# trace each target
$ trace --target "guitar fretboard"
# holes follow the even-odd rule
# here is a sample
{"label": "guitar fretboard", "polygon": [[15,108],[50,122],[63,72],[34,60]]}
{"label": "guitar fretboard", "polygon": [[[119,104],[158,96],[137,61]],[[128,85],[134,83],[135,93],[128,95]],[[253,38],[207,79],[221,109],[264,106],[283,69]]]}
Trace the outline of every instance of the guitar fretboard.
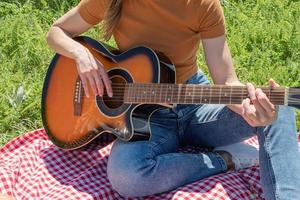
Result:
{"label": "guitar fretboard", "polygon": [[[161,104],[240,104],[242,100],[248,97],[248,92],[246,86],[236,86],[214,85],[205,85],[183,84],[159,84],[151,83],[147,84],[138,83],[126,84],[124,92],[124,103],[138,103]],[[278,105],[284,105],[285,103],[286,87],[280,87],[272,89],[268,87],[260,87],[263,91],[268,97],[273,104]]]}

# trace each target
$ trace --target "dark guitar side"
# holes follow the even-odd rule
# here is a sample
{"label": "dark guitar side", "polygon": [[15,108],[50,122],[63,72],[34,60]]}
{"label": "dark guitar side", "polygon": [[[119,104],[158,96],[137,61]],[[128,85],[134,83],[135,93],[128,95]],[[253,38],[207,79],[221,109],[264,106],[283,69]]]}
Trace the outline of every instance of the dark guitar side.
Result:
{"label": "dark guitar side", "polygon": [[[111,133],[121,139],[126,141],[144,139],[149,139],[151,132],[149,124],[149,120],[153,112],[163,107],[162,105],[130,104],[125,104],[114,98],[110,99],[106,96],[102,97],[94,97],[86,98],[84,94],[81,86],[77,87],[80,83],[75,63],[72,59],[56,54],[51,63],[47,72],[45,79],[42,96],[42,118],[45,129],[52,142],[59,147],[65,149],[74,149],[82,147],[97,137],[106,132]],[[79,37],[75,39],[88,48],[97,60],[103,64],[113,83],[175,83],[175,67],[166,59],[158,59],[157,54],[150,49],[145,47],[137,47],[125,52],[120,53],[115,50],[88,37]],[[77,92],[81,93],[76,96]]]}

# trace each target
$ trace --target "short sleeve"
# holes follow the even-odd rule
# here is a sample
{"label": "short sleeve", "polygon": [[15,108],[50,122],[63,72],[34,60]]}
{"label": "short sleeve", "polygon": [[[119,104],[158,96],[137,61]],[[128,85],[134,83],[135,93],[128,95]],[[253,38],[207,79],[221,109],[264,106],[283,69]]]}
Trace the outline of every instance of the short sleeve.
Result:
{"label": "short sleeve", "polygon": [[200,7],[199,31],[201,38],[211,38],[220,36],[225,34],[225,23],[223,10],[219,0],[203,0]]}
{"label": "short sleeve", "polygon": [[81,17],[88,23],[92,25],[95,25],[99,23],[104,17],[105,12],[107,7],[107,0],[81,0],[81,1],[78,5],[78,10]]}

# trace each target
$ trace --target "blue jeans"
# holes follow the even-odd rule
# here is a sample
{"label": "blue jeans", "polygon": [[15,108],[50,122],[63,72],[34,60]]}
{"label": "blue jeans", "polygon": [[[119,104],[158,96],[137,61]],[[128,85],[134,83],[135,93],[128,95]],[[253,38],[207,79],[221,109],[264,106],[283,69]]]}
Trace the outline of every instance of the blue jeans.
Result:
{"label": "blue jeans", "polygon": [[[163,109],[156,112],[152,115],[151,122],[151,130],[152,134],[149,141],[124,142],[119,140],[115,141],[112,148],[108,163],[107,170],[108,177],[113,188],[122,196],[131,197],[144,196],[168,191],[206,177],[227,171],[227,167],[225,161],[217,154],[212,152],[198,153],[179,153],[177,148],[184,144],[198,145],[206,147],[214,147],[226,145],[242,141],[257,134],[260,146],[260,164],[261,182],[264,191],[264,195],[267,200],[271,199],[290,200],[299,199],[300,177],[300,156],[298,148],[295,119],[295,114],[292,109],[288,107],[280,106],[277,120],[271,125],[264,127],[253,128],[243,118],[223,105],[177,105],[177,107]],[[186,83],[203,84],[210,84],[203,73],[199,71]]]}

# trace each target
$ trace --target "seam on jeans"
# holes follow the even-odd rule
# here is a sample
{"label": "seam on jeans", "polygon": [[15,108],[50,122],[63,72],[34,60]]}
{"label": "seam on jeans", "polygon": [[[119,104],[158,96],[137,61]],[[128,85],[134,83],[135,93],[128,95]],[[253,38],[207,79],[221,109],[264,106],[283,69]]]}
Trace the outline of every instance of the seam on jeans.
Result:
{"label": "seam on jeans", "polygon": [[268,158],[267,162],[269,162],[268,168],[270,179],[271,177],[271,182],[275,197],[278,200],[280,200],[280,198],[277,192],[278,191],[276,185],[276,180],[274,171],[272,166],[273,166],[272,162],[271,161],[271,157],[272,157],[270,149],[269,141],[268,132],[263,131],[261,134],[263,134],[265,138],[265,147],[267,154],[267,160]]}

